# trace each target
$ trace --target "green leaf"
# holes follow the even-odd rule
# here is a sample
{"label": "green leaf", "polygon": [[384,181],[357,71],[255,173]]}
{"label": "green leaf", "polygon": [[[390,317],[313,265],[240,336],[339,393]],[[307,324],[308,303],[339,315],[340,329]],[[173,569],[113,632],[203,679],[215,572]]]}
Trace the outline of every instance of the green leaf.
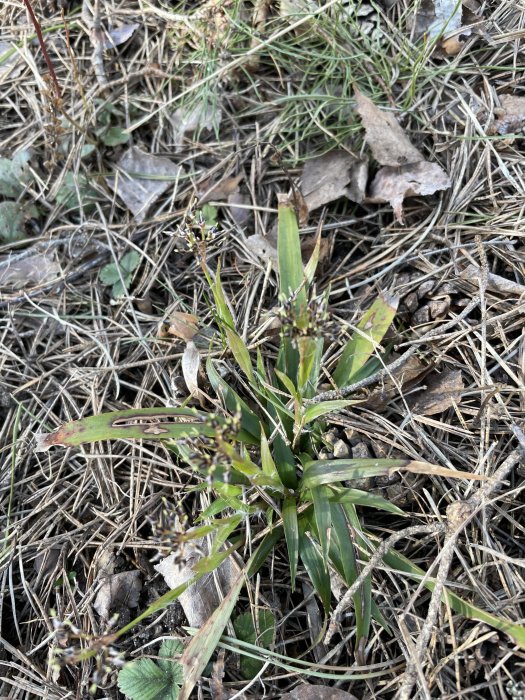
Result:
{"label": "green leaf", "polygon": [[[398,515],[405,516],[406,514],[403,510],[386,499],[376,494],[361,490],[350,488],[340,488],[342,489],[330,490],[329,501],[334,504],[343,504],[347,503],[352,504],[375,508]],[[306,491],[305,500],[309,499]]]}
{"label": "green leaf", "polygon": [[159,651],[159,658],[156,663],[167,674],[171,674],[174,682],[181,686],[183,679],[183,672],[182,667],[176,658],[181,655],[185,647],[179,639],[167,639],[162,642]]}
{"label": "green leaf", "polygon": [[120,127],[113,126],[106,131],[102,134],[101,139],[104,144],[109,147],[113,147],[124,144],[128,142],[130,137],[130,134]]}
{"label": "green leaf", "polygon": [[315,244],[314,249],[310,258],[308,262],[304,268],[304,274],[306,278],[308,284],[311,284],[313,281],[319,260],[320,253],[321,239],[321,235],[320,230],[317,235]]}
{"label": "green leaf", "polygon": [[108,263],[100,269],[99,274],[99,279],[103,284],[108,285],[112,285],[120,280],[118,267],[116,263]]}
{"label": "green leaf", "polygon": [[300,523],[300,530],[299,549],[300,557],[303,563],[316,592],[322,603],[326,615],[329,612],[331,599],[331,585],[330,578],[326,564],[321,553],[305,529],[307,521],[304,517]]}
{"label": "green leaf", "polygon": [[295,498],[287,497],[283,499],[282,508],[282,515],[284,530],[288,553],[291,581],[291,590],[295,590],[295,582],[297,571],[299,552],[299,533],[298,524],[297,503]]}
{"label": "green leaf", "polygon": [[18,152],[11,160],[4,158],[0,158],[0,195],[11,198],[16,198],[24,191],[24,185],[30,181],[31,177],[29,166],[30,155],[29,151],[24,150]]}
{"label": "green leaf", "polygon": [[314,338],[307,336],[302,336],[297,339],[299,354],[299,362],[297,379],[298,387],[302,397],[308,398],[314,395],[318,384],[324,345],[324,339],[321,337]]}
{"label": "green leaf", "polygon": [[56,201],[68,209],[77,209],[81,207],[88,208],[92,208],[93,204],[99,197],[97,191],[91,187],[86,176],[81,173],[75,174],[71,172],[67,172],[64,177],[61,185],[56,195]]}
{"label": "green leaf", "polygon": [[[232,621],[237,638],[244,642],[267,649],[273,643],[275,626],[275,617],[271,610],[267,609],[259,609],[257,617],[257,630],[251,612],[241,614]],[[255,677],[264,665],[262,661],[241,655],[240,666],[241,675],[246,679],[251,679]]]}
{"label": "green leaf", "polygon": [[[361,587],[361,594],[359,607],[356,607],[356,644],[357,648],[364,652],[363,646],[368,638],[370,630],[372,603],[372,577],[370,573],[365,579]],[[342,508],[353,530],[356,543],[359,547],[360,551],[360,559],[366,563],[368,559],[367,551],[369,551],[369,546],[365,538],[360,534],[362,530],[361,524],[354,505],[350,504],[343,504]]]}
{"label": "green leaf", "polygon": [[184,681],[180,693],[180,700],[188,700],[195,685],[216,648],[222,634],[230,618],[245,581],[245,574],[243,570],[239,575],[236,581],[219,606],[195,635],[181,657],[180,662],[184,670]]}
{"label": "green leaf", "polygon": [[346,400],[343,399],[339,400],[335,400],[322,402],[308,406],[304,411],[303,416],[303,423],[306,424],[316,419],[329,413],[336,412],[349,406],[360,402],[359,400],[349,399]]}
{"label": "green leaf", "polygon": [[351,383],[356,374],[373,354],[390,326],[396,314],[399,298],[384,294],[378,297],[364,315],[358,325],[351,339],[347,344],[333,374],[334,383],[341,388]]}
{"label": "green leaf", "polygon": [[179,688],[171,673],[167,673],[151,659],[139,659],[125,664],[118,676],[118,687],[130,700],[177,700],[179,696]]}
{"label": "green leaf", "polygon": [[325,487],[319,486],[311,489],[311,493],[313,502],[315,519],[319,541],[321,545],[321,553],[327,569],[331,522],[331,507],[328,498],[329,490]]}
{"label": "green leaf", "polygon": [[132,278],[127,276],[123,278],[124,285],[120,280],[115,283],[112,288],[111,294],[114,299],[125,296],[128,288]]}
{"label": "green leaf", "polygon": [[0,203],[0,240],[4,243],[11,243],[25,238],[26,236],[24,229],[24,221],[26,217],[22,206],[16,202],[6,201]]}
{"label": "green leaf", "polygon": [[138,266],[140,264],[141,258],[140,254],[136,250],[131,250],[125,254],[119,262],[121,269],[128,273],[132,273]]}
{"label": "green leaf", "polygon": [[306,290],[304,286],[305,276],[302,260],[298,225],[294,207],[286,203],[279,202],[278,211],[278,252],[280,295],[286,299],[293,294],[295,298],[293,306],[299,328],[304,318],[307,300]]}
{"label": "green leaf", "polygon": [[[69,447],[102,440],[113,439],[179,440],[199,436],[214,437],[217,431],[209,422],[207,414],[192,409],[170,408],[146,408],[144,409],[129,409],[101,414],[65,424],[51,433],[39,436],[38,449],[45,451],[51,446],[58,445]],[[241,432],[238,438],[251,444],[254,440],[247,434]],[[217,417],[216,421],[220,425],[226,425],[223,418]]]}
{"label": "green leaf", "polygon": [[246,403],[230,386],[220,375],[216,370],[212,359],[208,358],[206,364],[207,375],[214,390],[223,400],[226,407],[230,413],[235,414],[240,410],[241,414],[241,426],[255,438],[259,435],[260,423],[255,413],[250,409]]}
{"label": "green leaf", "polygon": [[214,206],[208,203],[204,203],[201,210],[203,219],[208,227],[212,227],[216,225],[218,220],[218,209]]}
{"label": "green leaf", "polygon": [[275,481],[280,482],[280,478],[273,459],[263,426],[261,424],[261,466],[264,473],[270,478]]}

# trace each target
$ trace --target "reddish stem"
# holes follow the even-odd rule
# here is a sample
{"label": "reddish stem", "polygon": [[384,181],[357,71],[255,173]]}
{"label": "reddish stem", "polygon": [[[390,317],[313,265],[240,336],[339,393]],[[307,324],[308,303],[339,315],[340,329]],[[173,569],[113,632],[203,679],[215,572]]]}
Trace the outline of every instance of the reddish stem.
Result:
{"label": "reddish stem", "polygon": [[58,98],[61,99],[61,91],[51,59],[47,51],[41,29],[40,25],[33,11],[30,0],[23,0],[24,3],[29,13],[32,22],[36,31],[37,37],[42,51]]}

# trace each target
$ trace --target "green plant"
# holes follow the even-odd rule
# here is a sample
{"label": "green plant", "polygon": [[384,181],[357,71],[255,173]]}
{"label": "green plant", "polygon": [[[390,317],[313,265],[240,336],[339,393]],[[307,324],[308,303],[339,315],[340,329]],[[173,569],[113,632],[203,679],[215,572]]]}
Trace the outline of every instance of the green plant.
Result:
{"label": "green plant", "polygon": [[[269,648],[273,641],[275,630],[275,617],[271,610],[263,609],[258,611],[255,621],[251,612],[242,613],[234,619],[233,625],[237,639],[250,644],[259,646],[265,649]],[[242,656],[240,663],[240,671],[244,678],[249,679],[253,678],[259,673],[263,666],[263,662],[248,656]]]}
{"label": "green plant", "polygon": [[140,254],[136,251],[132,250],[127,253],[121,258],[119,262],[110,263],[101,268],[99,275],[99,279],[103,284],[112,286],[112,297],[115,298],[125,295],[133,277],[133,273],[140,263]]}
{"label": "green plant", "polygon": [[147,658],[140,659],[126,663],[120,672],[118,678],[119,689],[131,700],[177,700],[183,679],[183,671],[181,665],[173,659],[182,652],[182,644],[177,639],[169,639],[162,642],[159,651],[159,657],[157,661]]}
{"label": "green plant", "polygon": [[[211,533],[216,536],[210,551],[194,568],[195,578],[167,594],[117,634],[123,634],[140,620],[171,602],[189,585],[214,568],[244,543],[246,517],[253,513],[251,541],[259,543],[242,573],[250,577],[265,564],[276,543],[286,542],[292,589],[301,562],[328,616],[331,604],[331,570],[335,570],[349,587],[356,580],[363,565],[374,551],[376,539],[364,530],[356,506],[367,506],[402,516],[403,511],[380,496],[347,486],[351,480],[389,474],[398,470],[473,479],[472,475],[409,459],[317,459],[330,414],[359,402],[357,398],[315,401],[324,370],[329,371],[336,386],[341,389],[373,371],[381,342],[396,313],[397,300],[380,295],[365,313],[338,358],[330,358],[323,367],[324,333],[331,329],[326,296],[317,297],[313,283],[320,247],[319,240],[309,262],[303,267],[297,221],[293,207],[285,199],[279,204],[278,245],[281,332],[276,354],[251,351],[237,330],[234,317],[221,282],[220,267],[213,274],[206,261],[206,227],[200,227],[202,239],[189,232],[210,289],[215,319],[224,349],[235,359],[237,382],[223,380],[215,360],[207,358],[207,376],[224,409],[219,414],[187,408],[124,410],[69,423],[41,439],[43,450],[54,444],[71,446],[111,438],[159,438],[202,478],[199,488],[213,488],[216,497],[210,508],[201,514],[195,527],[182,534],[182,539],[197,539]],[[191,671],[182,688],[186,694],[206,665],[231,614],[244,581],[242,574],[220,607],[190,643],[180,663]],[[388,631],[390,625],[373,599],[370,574],[354,595],[356,651],[364,648],[372,618]],[[525,630],[447,593],[449,606],[467,616],[482,619],[514,636],[525,647]],[[403,556],[390,552],[387,563],[420,582],[422,571]],[[423,584],[432,590],[434,580],[426,577]]]}

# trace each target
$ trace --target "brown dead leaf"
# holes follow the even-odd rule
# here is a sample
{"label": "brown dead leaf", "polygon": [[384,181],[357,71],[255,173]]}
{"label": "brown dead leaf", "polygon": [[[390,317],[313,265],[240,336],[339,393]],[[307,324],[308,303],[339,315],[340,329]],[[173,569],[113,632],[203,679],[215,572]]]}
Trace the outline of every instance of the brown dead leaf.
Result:
{"label": "brown dead leaf", "polygon": [[239,175],[231,177],[226,177],[212,185],[206,184],[199,190],[199,205],[213,200],[218,201],[222,201],[227,199],[229,195],[238,192],[238,187],[244,176],[244,173],[240,173]]}
{"label": "brown dead leaf", "polygon": [[461,403],[464,386],[462,378],[462,374],[460,370],[446,370],[440,373],[432,373],[425,381],[425,388],[407,397],[407,404],[415,414],[429,416],[441,413],[453,406]]}
{"label": "brown dead leaf", "polygon": [[[380,387],[371,392],[362,405],[367,409],[380,412],[386,409],[389,401],[399,394],[399,388],[406,390],[417,382],[421,382],[424,376],[431,371],[431,367],[424,365],[419,358],[412,356],[390,377],[386,377]],[[393,362],[396,358],[395,353],[391,358]]]}
{"label": "brown dead leaf", "polygon": [[[180,595],[178,599],[191,627],[202,627],[219,605],[222,599],[232,588],[237,579],[240,569],[230,556],[219,566],[216,571],[205,575]],[[184,549],[185,561],[181,564],[177,553],[172,553],[159,562],[154,568],[160,573],[171,590],[177,588],[194,576],[192,568],[201,559],[208,554],[209,548],[206,539],[187,543]],[[217,590],[217,581],[220,587],[220,591]]]}
{"label": "brown dead leaf", "polygon": [[139,597],[142,587],[142,582],[140,576],[140,571],[135,570],[118,573],[108,576],[104,581],[96,596],[93,606],[97,613],[105,620],[109,619],[110,613],[114,610],[125,608],[134,608],[138,607]]}
{"label": "brown dead leaf", "polygon": [[195,315],[183,312],[175,311],[169,316],[169,325],[165,334],[174,336],[186,341],[192,340],[198,331],[199,318]]}
{"label": "brown dead leaf", "polygon": [[138,23],[133,23],[129,24],[125,24],[111,29],[105,32],[104,38],[102,42],[102,47],[106,50],[114,48],[124,43],[131,38],[134,33],[140,26]]}
{"label": "brown dead leaf", "polygon": [[178,178],[185,172],[182,167],[165,157],[148,154],[133,145],[121,157],[117,163],[118,177],[106,177],[106,183],[124,202],[133,214],[135,222],[140,223],[144,220],[151,205],[169,188],[177,185]]}
{"label": "brown dead leaf", "polygon": [[345,691],[335,688],[305,683],[301,684],[288,693],[281,696],[281,700],[357,700],[356,696]]}
{"label": "brown dead leaf", "polygon": [[375,160],[382,165],[395,167],[419,162],[424,160],[423,156],[411,143],[392,113],[381,110],[367,97],[356,88],[355,93],[357,104],[357,110],[361,118],[366,133],[365,140],[370,147]]}
{"label": "brown dead leaf", "polygon": [[20,289],[29,286],[34,286],[52,281],[61,276],[61,268],[52,255],[44,254],[37,254],[31,257],[23,258],[10,262],[9,258],[3,258],[0,261],[0,287],[8,287],[12,289]]}
{"label": "brown dead leaf", "polygon": [[[301,251],[303,262],[306,264],[310,259],[315,250],[318,239],[318,234],[313,234],[305,237],[301,237]],[[331,239],[321,237],[320,241],[318,257],[318,266],[321,266],[331,256]]]}
{"label": "brown dead leaf", "polygon": [[342,197],[346,197],[352,201],[359,203],[363,201],[368,173],[368,160],[358,158],[343,150],[335,150],[320,156],[306,161],[303,171],[301,188],[308,210],[312,211]]}
{"label": "brown dead leaf", "polygon": [[503,135],[511,133],[523,133],[525,126],[525,97],[505,94],[500,96],[500,100],[501,108],[494,110],[497,118],[488,133],[495,133]]}
{"label": "brown dead leaf", "polygon": [[421,161],[416,163],[397,168],[385,166],[378,171],[371,185],[369,202],[388,202],[392,205],[396,219],[399,223],[403,224],[403,202],[406,197],[420,195],[430,195],[441,190],[448,189],[451,185],[450,179],[445,171],[436,163],[431,163],[427,161]]}
{"label": "brown dead leaf", "polygon": [[242,228],[246,226],[250,221],[252,217],[252,212],[249,206],[251,203],[251,199],[249,195],[235,192],[228,196],[227,201],[230,206],[230,214],[237,225]]}

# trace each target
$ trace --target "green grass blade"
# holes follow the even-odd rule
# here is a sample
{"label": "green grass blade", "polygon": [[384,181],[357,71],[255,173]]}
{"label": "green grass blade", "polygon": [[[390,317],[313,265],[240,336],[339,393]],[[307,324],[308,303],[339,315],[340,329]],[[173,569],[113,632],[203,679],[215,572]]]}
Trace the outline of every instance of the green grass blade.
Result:
{"label": "green grass blade", "polygon": [[273,453],[276,466],[282,484],[289,489],[295,489],[298,483],[298,479],[296,471],[296,465],[293,453],[288,445],[284,441],[280,435],[276,435],[273,444]]}
{"label": "green grass blade", "polygon": [[272,529],[264,538],[251,557],[247,565],[247,575],[250,577],[257,573],[262,566],[267,563],[269,555],[275,546],[281,539],[284,533],[283,526],[277,526]]}
{"label": "green grass blade", "polygon": [[236,581],[219,606],[191,641],[179,661],[184,670],[184,681],[179,693],[179,700],[188,700],[198,680],[215,650],[223,632],[230,618],[245,581],[245,572],[241,571]]}
{"label": "green grass blade", "polygon": [[261,425],[261,440],[260,444],[261,458],[261,465],[263,473],[274,481],[280,483],[280,477],[271,453],[268,441],[264,432],[264,428]]}
{"label": "green grass blade", "polygon": [[324,345],[324,339],[321,337],[314,338],[307,336],[302,336],[297,339],[299,354],[299,362],[297,378],[298,389],[302,397],[307,398],[312,397],[317,389],[321,367],[321,361]]}
{"label": "green grass blade", "polygon": [[373,354],[394,319],[399,301],[397,297],[384,294],[377,298],[361,319],[351,339],[347,344],[333,374],[333,379],[337,386],[341,388],[351,383],[355,376]]}
{"label": "green grass blade", "polygon": [[[361,602],[359,610],[356,607],[356,650],[364,654],[364,646],[369,635],[370,631],[372,604],[372,577],[370,573],[365,579],[361,587]],[[369,558],[366,553],[368,549],[368,545],[365,539],[359,534],[362,529],[354,504],[343,504],[343,509],[350,524],[353,528],[356,543],[360,548],[360,559],[366,563]]]}
{"label": "green grass blade", "polygon": [[338,459],[313,461],[306,464],[304,468],[303,484],[305,488],[337,483],[343,481],[385,475],[389,476],[399,471],[405,471],[413,473],[429,474],[451,478],[458,478],[472,480],[484,480],[479,475],[450,469],[429,463],[412,460],[390,459],[364,459]]}
{"label": "green grass blade", "polygon": [[[463,599],[450,591],[446,590],[443,595],[443,600],[456,612],[468,619],[479,620],[511,636],[521,648],[525,650],[525,627],[506,619],[485,611]],[[414,564],[404,556],[391,549],[384,557],[385,563],[393,569],[407,573],[416,580],[422,580],[425,574],[424,570]],[[435,580],[427,577],[424,583],[426,588],[432,591],[435,586]]]}
{"label": "green grass blade", "polygon": [[307,424],[312,421],[329,413],[335,412],[354,404],[359,403],[359,400],[348,399],[348,400],[340,399],[342,400],[335,400],[322,402],[308,406],[303,414],[303,424]]}
{"label": "green grass blade", "polygon": [[240,410],[241,416],[241,425],[243,429],[249,433],[255,438],[259,435],[260,425],[259,419],[251,410],[246,403],[229,385],[220,375],[217,371],[211,358],[207,358],[206,369],[208,377],[213,388],[217,395],[221,396],[227,409],[233,414]]}
{"label": "green grass blade", "polygon": [[306,290],[304,286],[305,276],[302,260],[299,232],[296,214],[293,206],[289,205],[287,198],[281,198],[278,207],[278,254],[280,295],[286,299],[293,295],[295,299],[292,305],[295,311],[296,318],[299,328],[304,318],[307,300]]}
{"label": "green grass blade", "polygon": [[299,550],[301,560],[307,572],[313,586],[322,603],[325,614],[329,614],[331,599],[331,583],[326,563],[319,549],[305,530],[306,521],[303,519],[300,523]]}
{"label": "green grass blade", "polygon": [[294,498],[287,497],[283,500],[282,509],[282,516],[285,536],[287,547],[290,570],[291,582],[291,590],[294,591],[297,571],[299,552],[299,532],[298,525],[297,504]]}
{"label": "green grass blade", "polygon": [[376,494],[356,489],[348,488],[342,488],[331,492],[329,496],[330,502],[334,504],[343,504],[347,503],[374,508],[402,516],[407,515],[403,510],[386,499]]}
{"label": "green grass blade", "polygon": [[[128,409],[92,416],[65,424],[51,433],[39,436],[37,450],[44,451],[53,446],[65,446],[69,447],[103,440],[118,439],[179,440],[185,438],[202,436],[213,437],[216,431],[209,423],[209,419],[206,413],[186,408],[163,408]],[[238,439],[252,444],[258,441],[244,431],[238,435]],[[222,418],[216,419],[227,427]]]}
{"label": "green grass blade", "polygon": [[321,547],[321,552],[326,569],[328,562],[328,556],[331,528],[331,507],[328,498],[328,488],[320,486],[311,489],[311,493],[314,507],[314,514],[318,536]]}

